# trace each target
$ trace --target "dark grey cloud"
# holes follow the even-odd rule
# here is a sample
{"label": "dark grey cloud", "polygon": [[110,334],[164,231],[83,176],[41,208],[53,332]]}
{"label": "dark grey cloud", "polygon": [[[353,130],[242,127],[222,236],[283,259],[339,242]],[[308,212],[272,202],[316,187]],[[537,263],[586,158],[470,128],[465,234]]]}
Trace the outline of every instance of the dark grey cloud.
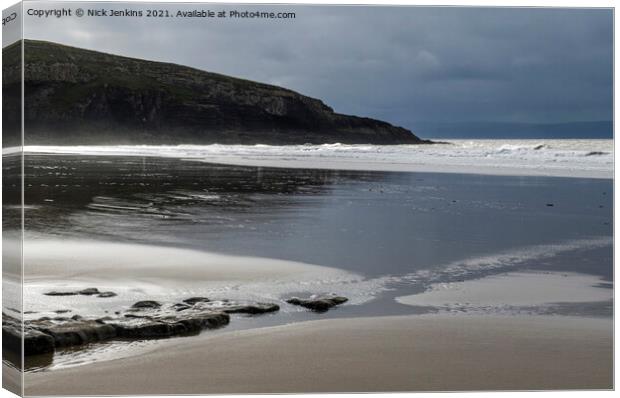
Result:
{"label": "dark grey cloud", "polygon": [[[338,112],[375,117],[415,130],[417,123],[491,121],[541,123],[612,119],[613,35],[613,15],[610,9],[466,8],[316,6],[277,6],[169,4],[155,7],[171,11],[196,9],[227,10],[231,9],[293,11],[297,14],[295,20],[247,20],[115,18],[25,18],[25,37],[54,41],[76,46],[135,57],[172,62],[230,75],[284,86],[323,100]],[[116,3],[101,4],[89,3],[82,8],[147,9],[144,5]],[[25,8],[77,7],[76,3],[27,2]]]}

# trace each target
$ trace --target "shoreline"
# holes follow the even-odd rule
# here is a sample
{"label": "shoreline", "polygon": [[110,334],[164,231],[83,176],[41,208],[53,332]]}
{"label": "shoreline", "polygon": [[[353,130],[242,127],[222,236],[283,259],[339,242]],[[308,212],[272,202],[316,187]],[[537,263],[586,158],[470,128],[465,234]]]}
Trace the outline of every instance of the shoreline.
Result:
{"label": "shoreline", "polygon": [[435,314],[381,317],[328,319],[246,330],[188,339],[168,340],[156,350],[148,350],[140,355],[58,370],[25,374],[26,395],[166,394],[267,393],[310,392],[412,391],[580,389],[609,389],[613,385],[612,319],[559,316],[467,316]]}
{"label": "shoreline", "polygon": [[[214,158],[203,162],[213,164],[232,166],[263,167],[293,169],[340,170],[347,171],[428,173],[447,174],[459,174],[508,177],[537,177],[560,178],[607,179],[614,179],[613,172],[603,173],[578,170],[565,171],[565,170],[543,171],[534,168],[528,169],[513,167],[495,167],[464,165],[457,164],[453,165],[407,164],[386,164],[374,163],[372,167],[339,161],[321,160],[320,164],[315,161],[295,161],[283,160],[273,161],[258,159],[240,159]],[[198,161],[194,159],[187,160]]]}
{"label": "shoreline", "polygon": [[360,144],[348,145],[338,144],[273,146],[267,145],[223,145],[219,144],[205,145],[127,145],[109,146],[101,145],[41,146],[31,145],[24,147],[24,154],[141,157],[157,157],[233,166],[355,171],[400,172],[464,174],[505,176],[613,179],[613,149],[612,140],[562,140],[527,139],[523,140],[450,140],[432,145],[378,145]]}

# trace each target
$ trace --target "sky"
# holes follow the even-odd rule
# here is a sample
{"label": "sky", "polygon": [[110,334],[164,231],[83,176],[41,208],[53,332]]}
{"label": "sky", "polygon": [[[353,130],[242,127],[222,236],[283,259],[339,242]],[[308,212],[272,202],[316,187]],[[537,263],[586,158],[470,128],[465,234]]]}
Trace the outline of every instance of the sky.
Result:
{"label": "sky", "polygon": [[[174,14],[179,10],[250,10],[295,12],[295,19],[281,19],[82,17],[42,18],[25,15],[25,38],[45,40],[127,56],[182,64],[213,72],[279,85],[322,100],[338,112],[381,119],[414,131],[438,124],[463,125],[485,122],[518,123],[569,123],[579,121],[611,121],[613,113],[613,15],[610,9],[493,8],[331,6],[267,6],[200,4],[157,4],[156,9],[165,9]],[[142,4],[104,3],[83,3],[82,9],[144,10],[151,8]],[[77,3],[27,2],[24,9],[77,8]]]}

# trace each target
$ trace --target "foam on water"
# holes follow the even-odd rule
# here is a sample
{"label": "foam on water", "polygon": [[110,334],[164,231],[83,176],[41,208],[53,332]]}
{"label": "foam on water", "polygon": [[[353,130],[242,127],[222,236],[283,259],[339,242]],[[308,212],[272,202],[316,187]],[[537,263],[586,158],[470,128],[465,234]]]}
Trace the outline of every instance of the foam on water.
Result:
{"label": "foam on water", "polygon": [[440,281],[448,281],[466,279],[474,275],[499,271],[505,271],[523,265],[529,264],[535,261],[551,258],[563,253],[580,250],[596,249],[613,245],[613,237],[593,237],[588,239],[578,239],[552,244],[536,245],[516,249],[490,255],[466,259],[450,263],[432,270],[422,270],[396,278],[396,281],[407,283],[417,282],[432,283]]}
{"label": "foam on water", "polygon": [[362,291],[364,296],[374,298],[381,292],[394,289],[399,286],[406,285],[419,285],[427,287],[434,283],[460,281],[500,272],[504,272],[524,266],[530,265],[537,261],[554,257],[563,253],[581,250],[587,250],[611,246],[613,242],[612,237],[594,237],[587,239],[578,239],[552,244],[529,246],[490,255],[470,258],[435,267],[431,269],[424,269],[402,275],[391,275],[370,279],[364,279],[342,286],[331,286],[336,291],[347,291],[359,296]]}
{"label": "foam on water", "polygon": [[145,156],[166,157],[226,164],[256,166],[363,170],[442,172],[513,175],[530,175],[605,178],[613,178],[613,140],[580,140],[449,140],[447,145],[393,145],[389,146],[361,144],[355,145],[336,144],[271,146],[267,145],[194,145],[160,146],[136,145],[118,146],[24,146],[25,153],[37,153],[109,156]]}

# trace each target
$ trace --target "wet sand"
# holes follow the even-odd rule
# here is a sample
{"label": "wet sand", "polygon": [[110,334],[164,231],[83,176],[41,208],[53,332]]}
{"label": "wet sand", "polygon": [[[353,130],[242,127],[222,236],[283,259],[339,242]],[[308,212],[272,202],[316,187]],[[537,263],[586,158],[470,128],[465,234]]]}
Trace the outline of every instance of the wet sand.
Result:
{"label": "wet sand", "polygon": [[92,280],[96,281],[143,280],[154,279],[160,285],[183,283],[183,287],[192,282],[203,281],[247,281],[265,278],[292,277],[298,278],[306,274],[321,275],[341,275],[341,271],[332,268],[292,261],[220,254],[188,249],[149,245],[80,240],[30,239],[24,245],[24,260],[26,264],[25,272],[27,281],[48,280]]}
{"label": "wet sand", "polygon": [[448,173],[505,176],[560,177],[573,178],[596,178],[609,179],[613,177],[612,173],[600,170],[568,169],[557,169],[549,168],[516,166],[496,164],[490,164],[480,165],[463,163],[459,164],[405,163],[391,163],[371,162],[353,159],[342,160],[328,159],[321,159],[320,163],[315,160],[293,159],[265,159],[257,156],[256,158],[216,156],[208,159],[209,163],[228,165],[233,165],[263,167],[273,167],[295,169],[316,169],[339,170],[427,173]]}
{"label": "wet sand", "polygon": [[3,362],[2,365],[2,388],[3,388],[15,394],[20,395],[22,394],[22,381],[21,374],[19,370],[13,366],[8,365],[7,363]]}
{"label": "wet sand", "polygon": [[398,391],[586,389],[612,389],[612,319],[551,316],[479,316],[425,315],[324,320],[213,335],[206,333],[196,338],[170,340],[139,356],[48,372],[25,374],[26,395],[179,394]]}
{"label": "wet sand", "polygon": [[[375,307],[359,306],[390,283],[407,286],[393,295],[406,296],[416,291],[408,287],[454,271],[469,278],[476,272],[500,268],[547,267],[612,277],[612,180],[595,180],[488,177],[442,174],[380,173],[228,167],[161,158],[125,157],[91,157],[87,163],[81,156],[33,156],[27,165],[31,181],[30,235],[25,246],[26,309],[41,312],[68,308],[83,316],[98,316],[149,298],[169,303],[193,296],[279,302],[292,294],[338,292],[351,300],[335,312],[318,316],[302,310],[297,314],[323,320],[260,329],[207,332],[191,337],[157,341],[138,355],[26,375],[26,394],[65,395],[112,394],[210,393],[585,388],[610,388],[612,381],[612,324],[610,319],[555,317],[450,316],[446,315],[367,318],[376,315],[416,312],[388,297]],[[117,298],[65,296],[51,298],[43,292],[90,287],[118,292]],[[366,318],[324,319],[347,314]],[[21,222],[19,211],[10,215]],[[282,303],[282,313],[292,309]],[[69,195],[62,186],[72,186]]]}
{"label": "wet sand", "polygon": [[490,309],[496,308],[524,306],[541,306],[554,303],[581,303],[613,300],[613,290],[605,286],[605,281],[601,278],[594,275],[566,272],[513,272],[494,275],[479,279],[448,283],[439,283],[432,285],[430,289],[420,294],[399,297],[395,299],[402,304],[417,306],[429,306],[443,308],[456,308],[466,310],[481,308]]}
{"label": "wet sand", "polygon": [[[75,314],[90,318],[103,317],[126,308],[141,300],[152,300],[171,304],[192,297],[208,297],[212,300],[223,300],[274,302],[284,306],[283,297],[287,297],[305,288],[330,290],[330,283],[349,283],[361,280],[361,276],[334,268],[293,261],[268,258],[229,255],[189,249],[150,245],[107,242],[90,240],[33,239],[24,244],[24,254],[26,269],[24,307],[26,319],[37,319],[43,316],[57,316],[56,311],[70,311]],[[116,296],[105,298],[81,295],[49,296],[45,294],[54,291],[76,291],[90,287],[113,292]],[[14,308],[20,308],[22,303],[14,303]],[[356,299],[349,294],[352,303]]]}

